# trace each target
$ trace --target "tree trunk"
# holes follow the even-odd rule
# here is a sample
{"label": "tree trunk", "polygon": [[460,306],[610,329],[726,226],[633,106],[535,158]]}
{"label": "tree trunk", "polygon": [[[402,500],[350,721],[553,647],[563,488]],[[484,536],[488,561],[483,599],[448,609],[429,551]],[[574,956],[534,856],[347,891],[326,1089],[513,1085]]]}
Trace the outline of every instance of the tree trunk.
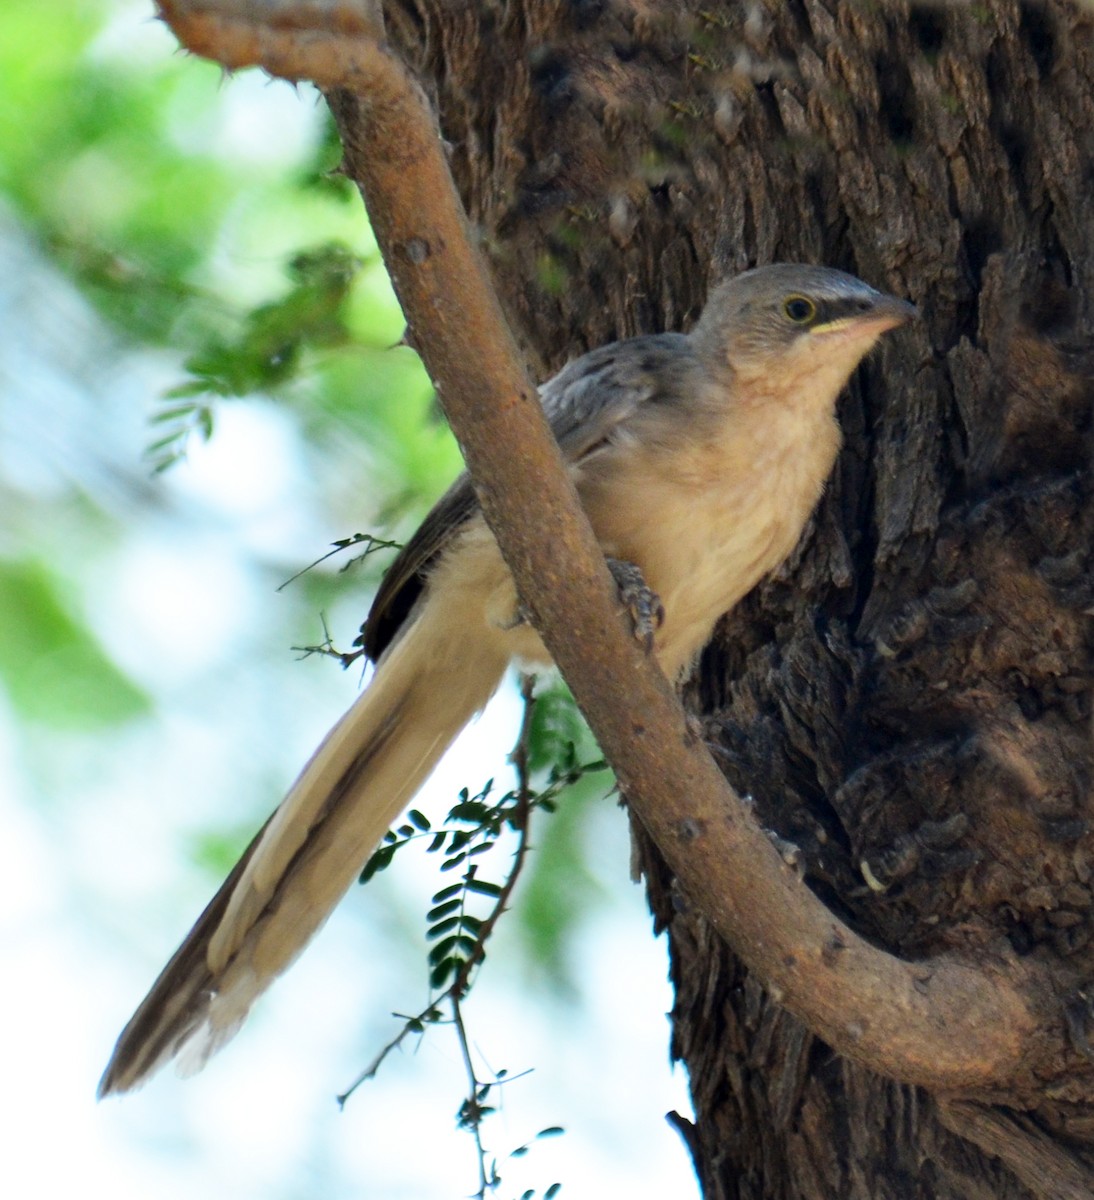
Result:
{"label": "tree trunk", "polygon": [[[886,341],[840,403],[846,446],[819,512],[792,561],[727,618],[689,690],[734,785],[752,798],[762,823],[794,846],[807,882],[845,921],[890,952],[912,959],[955,948],[973,960],[1006,945],[1043,963],[1072,997],[1065,1014],[1087,1058],[1085,981],[1092,977],[1091,705],[1094,512],[1091,499],[1091,405],[1094,389],[1094,19],[1078,6],[993,0],[961,5],[784,0],[386,0],[388,34],[434,96],[455,174],[513,325],[540,375],[584,349],[636,332],[685,327],[717,278],[763,262],[800,259],[845,268],[920,305],[922,325]],[[1090,1065],[1077,1054],[1036,1092],[990,1096],[992,1110],[889,1082],[835,1055],[780,1009],[688,906],[639,832],[654,914],[670,938],[675,997],[673,1051],[689,1069],[697,1121],[686,1133],[706,1197],[1009,1197],[1081,1195],[1094,1148]],[[338,114],[347,139],[367,140],[348,104]]]}

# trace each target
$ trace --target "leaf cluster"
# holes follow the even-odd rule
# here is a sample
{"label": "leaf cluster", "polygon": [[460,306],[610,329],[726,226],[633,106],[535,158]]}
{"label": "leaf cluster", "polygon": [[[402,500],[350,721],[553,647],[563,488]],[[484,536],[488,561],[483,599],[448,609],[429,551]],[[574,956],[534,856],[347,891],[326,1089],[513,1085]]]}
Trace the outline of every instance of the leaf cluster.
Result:
{"label": "leaf cluster", "polygon": [[515,880],[511,873],[498,882],[482,875],[483,858],[495,848],[507,831],[526,841],[532,812],[554,813],[561,793],[588,775],[605,770],[603,760],[580,762],[573,742],[559,748],[558,759],[547,764],[545,786],[530,794],[517,787],[491,802],[495,782],[491,780],[474,796],[464,787],[441,828],[436,829],[420,810],[411,810],[403,824],[389,831],[362,871],[360,880],[363,884],[390,865],[398,852],[413,842],[427,841],[426,852],[439,856],[441,873],[464,869],[460,880],[435,892],[427,916],[427,938],[433,943],[428,954],[431,988],[443,989],[486,957],[486,919],[470,910],[475,896],[497,901],[507,899]]}
{"label": "leaf cluster", "polygon": [[164,431],[150,445],[147,452],[157,473],[183,458],[190,436],[196,433],[205,441],[213,432],[213,398],[239,397],[284,386],[300,372],[305,350],[345,346],[353,341],[347,302],[353,282],[365,260],[337,241],[294,254],[286,267],[291,286],[281,298],[258,305],[243,315],[238,332],[232,338],[211,332],[199,349],[185,360],[184,367],[191,378],[167,391],[162,405],[150,420]]}

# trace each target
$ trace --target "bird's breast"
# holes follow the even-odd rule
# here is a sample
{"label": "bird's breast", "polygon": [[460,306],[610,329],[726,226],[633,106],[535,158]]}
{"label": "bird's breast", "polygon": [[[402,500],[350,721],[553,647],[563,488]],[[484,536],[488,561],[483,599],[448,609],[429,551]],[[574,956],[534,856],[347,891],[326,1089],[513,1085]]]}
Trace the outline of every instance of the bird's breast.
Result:
{"label": "bird's breast", "polygon": [[687,670],[711,634],[715,621],[791,553],[832,469],[839,445],[839,430],[830,414],[806,421],[798,413],[765,413],[762,420],[727,419],[698,440],[644,438],[599,456],[578,473],[578,488],[605,554],[638,564],[650,588],[660,597],[666,616],[656,644],[663,669],[671,678]]}

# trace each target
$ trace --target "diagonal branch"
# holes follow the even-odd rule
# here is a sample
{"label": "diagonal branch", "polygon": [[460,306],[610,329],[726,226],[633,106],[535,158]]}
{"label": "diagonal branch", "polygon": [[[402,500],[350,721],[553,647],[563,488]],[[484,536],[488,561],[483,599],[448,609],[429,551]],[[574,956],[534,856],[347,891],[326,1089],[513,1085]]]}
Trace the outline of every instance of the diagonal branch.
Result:
{"label": "diagonal branch", "polygon": [[1009,953],[974,965],[949,956],[908,964],[872,946],[843,924],[795,877],[689,729],[675,692],[631,636],[591,529],[583,515],[477,251],[446,163],[437,123],[420,86],[384,42],[376,5],[358,0],[263,3],[257,0],[169,0],[162,9],[184,46],[232,67],[254,64],[288,79],[311,78],[325,90],[343,136],[346,171],[358,184],[411,330],[460,443],[488,520],[538,629],[569,684],[631,804],[690,898],[781,1003],[835,1049],[864,1065],[900,1080],[946,1090],[981,1090],[1031,1080],[1037,1062],[1060,1051],[1065,1034],[1047,979]]}

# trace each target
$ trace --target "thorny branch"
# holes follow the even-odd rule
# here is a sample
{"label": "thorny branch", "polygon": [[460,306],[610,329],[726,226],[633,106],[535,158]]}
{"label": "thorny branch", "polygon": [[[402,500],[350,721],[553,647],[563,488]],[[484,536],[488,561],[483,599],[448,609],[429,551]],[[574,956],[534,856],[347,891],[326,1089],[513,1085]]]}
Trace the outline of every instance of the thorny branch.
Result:
{"label": "thorny branch", "polygon": [[604,561],[570,484],[473,241],[446,163],[437,123],[421,88],[384,42],[377,5],[340,0],[262,3],[255,0],[169,0],[162,9],[183,44],[232,68],[256,63],[281,78],[311,78],[325,89],[343,139],[346,172],[359,186],[416,346],[420,349],[479,490],[482,507],[537,628],[580,704],[631,805],[680,881],[681,889],[786,1008],[835,1049],[863,1065],[903,1081],[955,1092],[1032,1081],[1036,1056],[1049,1060],[1063,1052],[1066,1036],[1051,985],[1034,964],[1002,949],[997,959],[973,964],[952,955],[906,964],[863,940],[834,916],[786,865],[690,731],[674,692],[632,638],[619,609]]}

